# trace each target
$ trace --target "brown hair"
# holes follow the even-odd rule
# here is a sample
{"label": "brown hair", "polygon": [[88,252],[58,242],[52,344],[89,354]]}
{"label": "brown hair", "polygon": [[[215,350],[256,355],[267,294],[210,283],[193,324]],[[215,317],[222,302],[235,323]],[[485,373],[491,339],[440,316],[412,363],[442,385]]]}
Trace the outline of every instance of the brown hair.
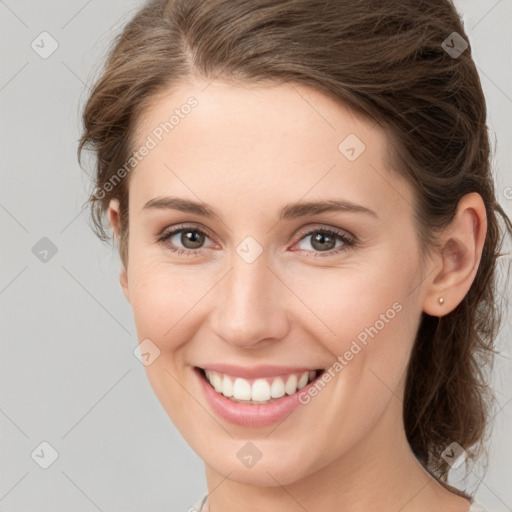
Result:
{"label": "brown hair", "polygon": [[128,212],[128,175],[113,187],[106,186],[129,160],[134,148],[134,134],[140,114],[156,95],[195,76],[208,80],[219,78],[241,83],[299,83],[315,89],[381,126],[388,137],[392,167],[412,184],[416,197],[415,209],[418,233],[426,254],[435,247],[436,233],[451,222],[460,199],[469,192],[478,192],[485,202],[488,229],[480,265],[469,292],[455,310],[439,319],[424,313],[410,360],[404,402],[404,419],[407,438],[416,456],[429,471],[445,485],[448,466],[440,455],[453,440],[467,450],[471,460],[482,454],[492,399],[486,368],[490,368],[501,317],[496,298],[496,264],[502,242],[497,213],[503,218],[508,232],[512,234],[512,224],[496,200],[490,164],[490,147],[486,122],[486,104],[470,46],[457,57],[448,54],[441,44],[455,32],[469,43],[458,14],[450,0],[388,2],[382,0],[153,0],[144,5],[115,40],[100,79],[96,82],[83,113],[84,131],[78,148],[79,160],[85,146],[93,150],[96,156],[95,190],[88,199],[95,232],[103,241],[108,239],[102,219],[112,197],[120,200],[121,228],[119,251],[123,264],[127,266]]}

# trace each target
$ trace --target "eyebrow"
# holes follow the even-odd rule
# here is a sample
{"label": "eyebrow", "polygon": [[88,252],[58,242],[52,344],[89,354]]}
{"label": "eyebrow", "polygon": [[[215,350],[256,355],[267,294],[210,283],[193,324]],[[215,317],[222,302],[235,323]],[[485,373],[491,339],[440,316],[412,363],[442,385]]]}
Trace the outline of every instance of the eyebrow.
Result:
{"label": "eyebrow", "polygon": [[[363,213],[371,215],[378,219],[377,213],[366,207],[344,200],[334,199],[319,201],[304,201],[289,204],[282,208],[279,218],[281,220],[288,220],[332,211],[337,212]],[[169,197],[158,197],[150,200],[143,206],[143,210],[150,209],[171,209],[206,217],[212,218],[217,216],[213,208],[207,204],[171,196]]]}

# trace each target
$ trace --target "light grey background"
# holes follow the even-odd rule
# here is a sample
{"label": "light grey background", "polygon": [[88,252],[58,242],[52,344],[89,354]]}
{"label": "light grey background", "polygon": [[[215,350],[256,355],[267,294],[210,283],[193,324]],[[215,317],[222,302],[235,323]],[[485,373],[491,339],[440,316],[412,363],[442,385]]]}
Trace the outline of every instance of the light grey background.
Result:
{"label": "light grey background", "polygon": [[[1,466],[0,473],[0,512],[55,512],[73,510],[77,512],[185,511],[206,489],[203,463],[185,442],[166,415],[148,383],[143,366],[132,353],[138,342],[131,311],[118,283],[119,262],[116,254],[94,236],[80,208],[86,196],[87,176],[77,165],[76,150],[80,127],[79,114],[93,80],[97,77],[108,45],[142,2],[136,1],[75,0],[71,1],[0,0],[1,65],[0,69],[1,157],[0,215],[2,234],[0,273],[1,328],[0,389]],[[463,16],[488,102],[490,134],[497,137],[495,162],[497,189],[500,202],[512,216],[512,144],[511,0],[457,1],[457,5]],[[498,342],[504,356],[497,359],[495,373],[498,407],[491,447],[489,470],[475,496],[492,512],[512,511],[512,388],[511,343],[512,323],[510,315]],[[43,440],[51,444],[59,456],[48,469],[42,469],[32,457],[33,450],[40,454]],[[58,252],[43,263],[32,251],[43,236],[51,240]],[[30,45],[35,39],[40,51],[48,51],[51,41],[40,42],[44,30],[59,44],[55,52],[44,60]],[[510,291],[502,288],[503,300],[511,301]],[[51,452],[43,446],[45,457]]]}

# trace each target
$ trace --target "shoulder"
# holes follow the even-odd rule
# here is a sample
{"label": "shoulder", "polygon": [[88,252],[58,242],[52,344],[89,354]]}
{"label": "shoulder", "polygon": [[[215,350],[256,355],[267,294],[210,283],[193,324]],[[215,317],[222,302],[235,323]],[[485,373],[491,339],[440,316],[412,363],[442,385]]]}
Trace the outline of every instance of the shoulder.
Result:
{"label": "shoulder", "polygon": [[467,511],[470,512],[488,512],[484,507],[475,501],[473,500],[471,500],[471,505],[469,510]]}
{"label": "shoulder", "polygon": [[189,509],[185,512],[208,512],[207,508],[205,507],[205,503],[207,498],[207,494],[204,494],[195,504],[193,507],[189,507]]}
{"label": "shoulder", "polygon": [[[186,512],[208,512],[208,509],[206,503],[207,498],[207,494],[204,494],[195,504],[194,506],[189,508]],[[482,505],[471,499],[471,505],[468,512],[488,512]]]}

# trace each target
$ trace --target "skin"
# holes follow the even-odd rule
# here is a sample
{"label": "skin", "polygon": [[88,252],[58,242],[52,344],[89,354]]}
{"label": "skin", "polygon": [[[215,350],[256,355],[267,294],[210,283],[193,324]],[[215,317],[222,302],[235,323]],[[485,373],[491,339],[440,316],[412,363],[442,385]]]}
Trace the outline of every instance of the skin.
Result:
{"label": "skin", "polygon": [[[148,338],[160,349],[160,356],[144,368],[158,399],[187,442],[205,462],[210,512],[259,511],[342,511],[421,512],[436,510],[467,512],[469,502],[443,488],[418,464],[406,440],[402,416],[405,371],[422,312],[441,317],[454,309],[468,291],[476,273],[486,232],[485,209],[479,194],[469,194],[462,199],[452,224],[440,235],[441,248],[423,263],[413,212],[414,196],[410,184],[387,166],[385,132],[316,91],[300,85],[235,85],[217,80],[208,85],[197,80],[157,95],[138,121],[136,147],[140,147],[150,133],[191,95],[198,99],[198,106],[138,164],[130,176],[128,265],[120,273],[121,287],[133,310],[139,341]],[[348,349],[359,333],[373,324],[397,301],[402,308],[308,405],[302,405],[277,426],[245,428],[225,422],[211,410],[192,372],[193,367],[222,361],[238,365],[271,364],[327,368]],[[374,210],[376,216],[354,212],[327,212],[280,222],[278,215],[284,205],[301,200],[320,200],[341,198]],[[172,195],[209,204],[218,216],[210,218],[174,210],[143,210],[143,205],[153,198]],[[333,228],[356,236],[357,243],[334,255],[342,241],[319,247],[307,233],[318,228]],[[203,244],[198,250],[179,234],[164,242],[156,241],[161,232],[182,223],[207,232]],[[355,134],[367,147],[355,161],[349,161],[337,148],[348,134]],[[264,249],[261,255],[250,265],[236,253],[236,247],[249,235]],[[250,440],[263,455],[251,469],[244,466],[237,457],[238,451]],[[116,237],[120,234],[118,202],[112,200],[108,215]],[[171,253],[171,244],[197,253],[191,257]]]}

